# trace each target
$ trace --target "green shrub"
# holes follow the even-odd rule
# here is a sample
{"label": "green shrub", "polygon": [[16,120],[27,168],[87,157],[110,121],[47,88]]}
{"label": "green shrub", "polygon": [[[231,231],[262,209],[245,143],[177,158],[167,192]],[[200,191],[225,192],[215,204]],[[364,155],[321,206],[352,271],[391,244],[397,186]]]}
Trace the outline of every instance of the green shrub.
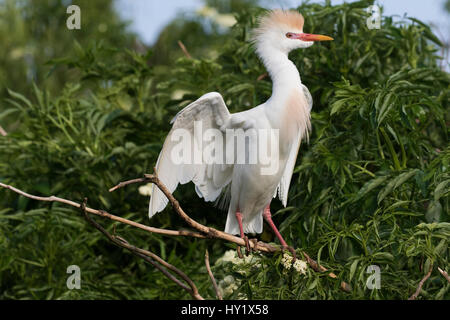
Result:
{"label": "green shrub", "polygon": [[[449,159],[448,134],[449,74],[439,69],[439,41],[425,24],[414,19],[398,22],[385,16],[380,30],[368,30],[366,26],[368,0],[335,6],[306,3],[299,8],[306,20],[305,32],[333,35],[335,41],[293,53],[290,57],[298,66],[304,82],[314,96],[311,142],[301,147],[286,209],[274,201],[275,219],[289,243],[304,250],[339,276],[337,280],[309,269],[305,276],[283,270],[281,255],[260,256],[257,263],[240,264],[226,263],[212,267],[217,279],[232,275],[239,284],[229,298],[261,299],[407,299],[431,266],[445,269],[448,265],[450,227],[449,220]],[[104,209],[123,217],[155,226],[177,229],[186,227],[169,207],[149,222],[147,216],[148,198],[139,194],[135,185],[110,194],[107,190],[120,181],[152,172],[172,115],[209,90],[221,92],[232,112],[248,109],[266,100],[271,94],[271,80],[260,76],[266,72],[248,41],[250,31],[262,9],[254,8],[240,12],[219,56],[215,60],[180,58],[166,75],[157,73],[147,63],[149,55],[97,45],[78,49],[72,56],[56,61],[78,71],[79,80],[67,82],[60,94],[52,95],[43,88],[34,87],[34,97],[26,97],[12,90],[0,117],[14,115],[18,128],[5,137],[0,137],[0,180],[37,195],[56,195],[77,201],[87,196],[91,207]],[[85,224],[80,212],[57,204],[39,203],[0,189],[0,298],[75,299],[105,298],[120,299],[182,299],[190,297],[155,270],[127,252],[113,246],[95,230]],[[116,232],[134,244],[153,251],[191,276],[204,297],[215,298],[205,269],[203,255],[208,245],[213,263],[232,246],[219,241],[172,238],[148,234],[118,224]],[[223,230],[226,214],[196,198],[191,184],[174,193],[186,211],[200,222]],[[419,296],[428,299],[448,299],[449,283],[435,269]],[[80,265],[82,272],[82,290],[66,290],[66,267],[72,264]],[[370,264],[381,268],[381,290],[369,290],[365,285]],[[353,289],[350,294],[339,290],[340,280],[350,283]],[[272,234],[266,230],[260,238],[272,242]],[[109,231],[114,226],[105,220]]]}

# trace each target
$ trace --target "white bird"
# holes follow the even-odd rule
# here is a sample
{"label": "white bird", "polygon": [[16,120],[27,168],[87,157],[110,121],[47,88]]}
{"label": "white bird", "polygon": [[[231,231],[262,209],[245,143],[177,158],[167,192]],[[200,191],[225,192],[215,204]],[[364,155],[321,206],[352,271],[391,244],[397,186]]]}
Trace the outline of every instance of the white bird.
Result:
{"label": "white bird", "polygon": [[[197,195],[207,201],[217,201],[223,193],[228,210],[225,232],[232,234],[239,234],[249,244],[245,233],[261,233],[263,229],[263,218],[268,222],[284,248],[290,248],[277,229],[271,218],[270,206],[271,200],[277,195],[286,207],[289,187],[301,141],[308,138],[310,127],[310,113],[312,106],[312,98],[307,88],[303,85],[298,71],[295,65],[288,57],[289,52],[295,49],[310,47],[315,41],[334,40],[330,37],[303,33],[304,17],[296,11],[272,10],[263,16],[253,34],[253,40],[257,54],[264,64],[273,82],[272,96],[264,103],[247,111],[230,114],[221,94],[214,92],[206,94],[180,111],[172,121],[173,126],[167,137],[157,162],[156,174],[172,193],[179,184],[194,182]],[[276,170],[267,175],[263,173],[264,164],[259,158],[256,163],[248,163],[249,149],[257,146],[255,140],[247,140],[245,148],[237,147],[237,155],[245,153],[245,163],[238,162],[231,150],[226,148],[231,142],[225,139],[225,144],[209,139],[216,149],[225,153],[222,163],[207,161],[201,157],[200,162],[194,160],[191,153],[199,152],[203,155],[207,146],[201,143],[206,138],[201,134],[213,129],[224,136],[227,130],[241,130],[246,133],[252,130],[257,133],[259,139],[262,131],[277,132],[279,140]],[[153,186],[150,199],[149,212],[150,217],[164,209],[169,201],[157,187]],[[192,160],[181,163],[178,158],[180,146],[180,131],[192,137],[192,143],[181,143],[185,148],[182,154]],[[203,131],[196,132],[200,123]]]}

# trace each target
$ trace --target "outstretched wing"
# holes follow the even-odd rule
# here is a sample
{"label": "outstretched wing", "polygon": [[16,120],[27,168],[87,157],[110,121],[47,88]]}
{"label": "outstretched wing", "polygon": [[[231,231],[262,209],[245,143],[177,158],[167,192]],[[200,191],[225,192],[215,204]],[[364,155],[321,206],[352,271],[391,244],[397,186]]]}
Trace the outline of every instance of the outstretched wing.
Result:
{"label": "outstretched wing", "polygon": [[[225,186],[231,182],[232,166],[210,161],[204,161],[203,156],[206,147],[214,144],[215,151],[222,148],[222,144],[212,138],[208,144],[204,146],[203,135],[209,129],[215,129],[216,135],[229,121],[231,116],[220,93],[212,92],[203,96],[180,111],[171,122],[173,126],[166,139],[156,165],[156,172],[159,178],[172,193],[179,184],[183,184],[193,181],[198,195],[208,201],[216,200]],[[168,202],[167,197],[153,184],[149,208],[150,217],[164,209]]]}
{"label": "outstretched wing", "polygon": [[[290,185],[291,180],[295,166],[297,157],[301,142],[304,137],[304,130],[299,130],[297,137],[293,144],[291,146],[286,166],[279,185],[277,189],[279,198],[282,202],[283,206],[286,207],[287,203],[288,193]],[[302,88],[305,99],[305,103],[308,110],[308,115],[311,110],[313,105],[312,97],[307,87],[302,84]],[[276,197],[277,193],[276,191],[274,197]]]}

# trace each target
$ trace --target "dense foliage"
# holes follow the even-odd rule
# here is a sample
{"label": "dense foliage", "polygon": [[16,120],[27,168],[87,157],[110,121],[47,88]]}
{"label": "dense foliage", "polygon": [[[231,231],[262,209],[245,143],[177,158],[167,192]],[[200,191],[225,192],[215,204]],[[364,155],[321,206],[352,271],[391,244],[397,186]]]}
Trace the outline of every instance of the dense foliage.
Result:
{"label": "dense foliage", "polygon": [[[449,299],[449,284],[436,268],[448,268],[450,157],[448,141],[450,75],[439,69],[439,41],[425,24],[413,18],[398,22],[384,16],[380,29],[369,30],[366,25],[368,0],[335,6],[303,3],[298,9],[306,18],[305,32],[332,35],[335,41],[292,53],[290,57],[296,64],[314,99],[311,142],[303,145],[298,159],[286,209],[277,201],[273,203],[274,219],[290,244],[307,252],[340,277],[336,280],[308,269],[305,276],[284,268],[281,255],[258,255],[252,260],[237,264],[235,259],[220,259],[213,269],[216,278],[229,286],[227,298],[271,299],[407,299],[430,268],[435,268],[420,297],[428,299]],[[249,33],[262,9],[246,7],[236,14],[237,23],[225,38],[220,53],[216,58],[180,58],[164,73],[156,72],[158,66],[148,64],[152,51],[144,54],[99,43],[76,47],[74,52],[56,61],[78,76],[75,80],[65,82],[62,90],[56,94],[41,86],[31,86],[32,95],[23,94],[12,88],[0,107],[0,125],[6,116],[15,118],[18,127],[0,140],[0,180],[37,195],[56,195],[77,201],[89,197],[89,206],[104,209],[123,217],[155,226],[177,229],[186,227],[169,207],[149,222],[147,215],[148,198],[139,194],[135,185],[110,194],[107,190],[118,182],[151,172],[168,129],[171,117],[184,106],[208,91],[221,91],[231,111],[245,110],[266,100],[271,95],[271,84],[249,41]],[[129,253],[115,247],[83,220],[80,212],[59,204],[42,203],[24,198],[6,190],[0,190],[0,298],[71,299],[181,299],[190,297],[157,271]],[[153,251],[188,274],[195,281],[204,297],[215,298],[203,261],[204,249],[209,248],[213,265],[231,246],[220,241],[171,238],[150,234],[117,224],[115,232],[134,244]],[[223,229],[226,214],[198,199],[190,183],[174,193],[187,213],[200,222]],[[74,264],[80,266],[82,273],[82,290],[68,290],[66,268]],[[375,264],[381,269],[381,289],[373,290],[366,288],[367,268]],[[347,294],[339,289],[341,279],[351,284],[353,291]],[[259,237],[267,241],[274,241],[270,230]],[[108,221],[102,221],[111,232],[115,226]]]}
{"label": "dense foliage", "polygon": [[[66,81],[76,79],[76,70],[69,71],[62,65],[46,63],[50,60],[59,58],[74,50],[75,40],[83,46],[85,46],[94,41],[101,41],[107,45],[126,46],[134,46],[135,36],[125,29],[126,25],[119,17],[114,8],[112,0],[102,0],[94,1],[80,0],[76,2],[81,9],[82,28],[78,30],[68,30],[66,26],[66,20],[69,16],[66,12],[67,7],[70,3],[64,0],[43,0],[39,1],[21,0],[1,0],[0,5],[0,41],[2,49],[0,53],[0,95],[2,102],[7,94],[7,87],[11,88],[32,98],[32,82],[45,86],[47,90],[56,93],[61,89]],[[2,124],[5,125],[5,119]]]}

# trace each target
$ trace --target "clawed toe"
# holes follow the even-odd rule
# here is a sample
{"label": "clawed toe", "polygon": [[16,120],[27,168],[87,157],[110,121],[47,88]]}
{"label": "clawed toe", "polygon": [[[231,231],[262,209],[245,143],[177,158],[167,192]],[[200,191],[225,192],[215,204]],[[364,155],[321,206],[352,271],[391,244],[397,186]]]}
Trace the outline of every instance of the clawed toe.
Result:
{"label": "clawed toe", "polygon": [[287,249],[292,254],[293,258],[292,262],[295,262],[297,258],[296,255],[295,249],[291,246],[290,246],[284,245],[286,246],[282,246],[282,249],[283,251]]}
{"label": "clawed toe", "polygon": [[245,253],[247,257],[250,254],[251,250],[248,237],[247,236],[243,236],[245,237],[243,238],[245,242],[246,253]]}
{"label": "clawed toe", "polygon": [[[249,243],[249,241],[248,237],[244,235],[242,238],[245,242],[245,252],[246,256],[248,256],[251,250]],[[241,247],[239,244],[237,247],[237,253],[239,258],[242,259],[243,259],[243,256],[241,251]]]}
{"label": "clawed toe", "polygon": [[237,250],[237,254],[240,259],[243,259],[243,256],[241,250],[241,246],[238,245],[236,249]]}
{"label": "clawed toe", "polygon": [[[256,247],[257,245],[258,239],[254,238],[252,239],[248,239],[247,235],[245,238],[247,250],[246,255],[247,253],[247,257],[249,253],[255,252],[257,251]],[[252,245],[249,244],[251,243]]]}
{"label": "clawed toe", "polygon": [[[243,237],[243,238],[245,242],[245,253],[247,257],[250,253],[258,251],[256,250],[258,239],[255,238],[251,239],[250,239],[246,236]],[[237,253],[239,258],[242,259],[243,259],[243,255],[241,251],[241,246],[238,245],[237,248]],[[251,242],[251,246],[250,244]]]}
{"label": "clawed toe", "polygon": [[252,246],[250,246],[250,250],[253,252],[259,251],[255,248],[257,248],[257,245],[258,239],[254,238],[253,239],[249,239],[249,240],[252,244]]}

